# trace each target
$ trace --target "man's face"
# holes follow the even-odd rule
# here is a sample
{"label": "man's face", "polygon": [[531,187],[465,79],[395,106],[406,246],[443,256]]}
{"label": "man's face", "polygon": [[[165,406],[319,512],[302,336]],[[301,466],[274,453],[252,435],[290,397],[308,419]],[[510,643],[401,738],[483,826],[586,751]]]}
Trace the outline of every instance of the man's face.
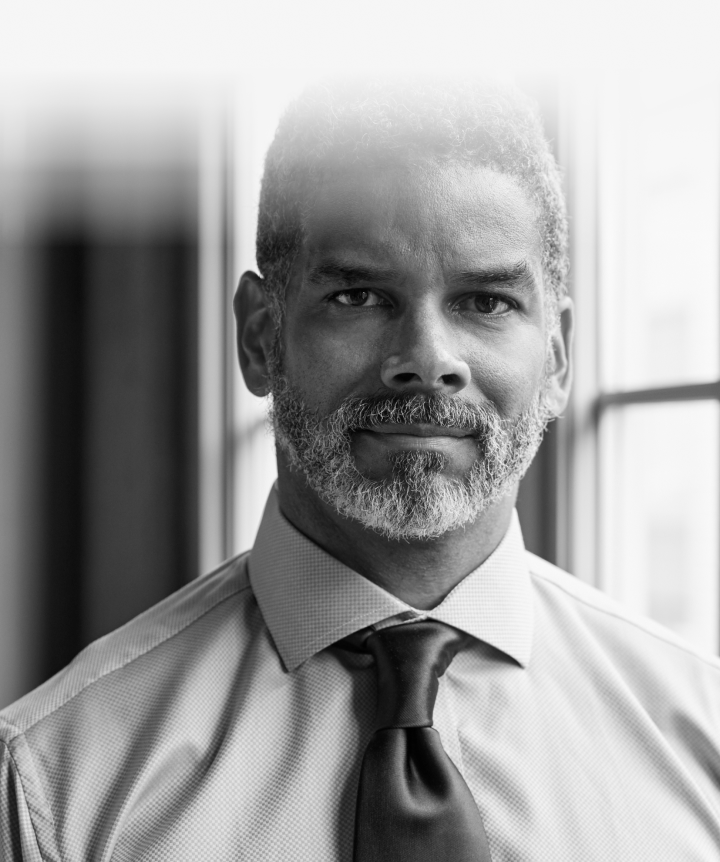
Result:
{"label": "man's face", "polygon": [[538,447],[545,424],[556,406],[548,396],[553,348],[542,276],[540,239],[533,208],[520,186],[513,179],[479,167],[451,166],[359,170],[326,180],[319,189],[306,225],[306,241],[292,272],[281,340],[281,367],[273,369],[274,420],[280,446],[314,491],[337,510],[392,538],[429,538],[463,526],[501,496],[510,493]]}

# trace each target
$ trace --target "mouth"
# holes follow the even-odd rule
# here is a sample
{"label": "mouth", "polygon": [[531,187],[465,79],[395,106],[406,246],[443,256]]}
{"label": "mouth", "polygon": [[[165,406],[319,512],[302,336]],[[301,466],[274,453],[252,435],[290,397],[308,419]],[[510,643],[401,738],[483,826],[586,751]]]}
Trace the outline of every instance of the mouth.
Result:
{"label": "mouth", "polygon": [[422,438],[437,438],[446,437],[459,438],[474,437],[473,432],[466,429],[422,423],[414,424],[388,424],[375,425],[359,430],[386,435],[398,435]]}
{"label": "mouth", "polygon": [[396,424],[384,423],[356,430],[353,434],[356,450],[380,453],[389,453],[401,451],[435,451],[454,457],[463,452],[474,455],[477,448],[477,438],[472,432],[466,429],[421,423],[413,424]]}

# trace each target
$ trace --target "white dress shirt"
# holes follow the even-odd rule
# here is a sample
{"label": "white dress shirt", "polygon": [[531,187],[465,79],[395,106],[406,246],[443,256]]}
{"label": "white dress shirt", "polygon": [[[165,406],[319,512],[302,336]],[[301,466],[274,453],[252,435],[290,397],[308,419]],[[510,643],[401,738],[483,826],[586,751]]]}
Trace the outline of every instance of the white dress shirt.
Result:
{"label": "white dress shirt", "polygon": [[469,785],[481,812],[494,862],[716,862],[720,857],[720,664],[656,625],[634,617],[597,591],[524,551],[516,516],[498,549],[429,613],[415,610],[323,552],[284,520],[272,491],[254,549],[192,583],[114,633],[93,644],[59,674],[0,714],[0,862],[196,862],[202,860],[341,862],[351,861],[356,789],[363,749],[372,732],[376,694],[372,659],[332,645],[361,628],[432,617],[470,633],[477,640],[455,658],[440,682],[434,720],[444,746]]}

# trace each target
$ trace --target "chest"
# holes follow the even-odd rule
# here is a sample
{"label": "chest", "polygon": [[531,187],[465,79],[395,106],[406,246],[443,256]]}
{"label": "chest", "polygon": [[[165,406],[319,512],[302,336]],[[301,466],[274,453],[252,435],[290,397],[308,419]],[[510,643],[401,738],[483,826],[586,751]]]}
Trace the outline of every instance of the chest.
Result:
{"label": "chest", "polygon": [[[529,675],[486,673],[460,663],[441,680],[433,719],[446,751],[463,775],[480,809],[494,859],[500,862],[627,860],[710,860],[720,857],[720,816],[682,758],[623,687],[598,693],[597,686],[569,685],[560,680],[537,687]],[[133,792],[125,801],[104,859],[121,860],[290,860],[297,862],[351,862],[357,785],[363,750],[372,732],[376,696],[372,668],[348,666],[326,657],[262,690],[249,688],[202,746],[183,750],[181,728],[175,745],[165,746],[163,757],[140,765]]]}

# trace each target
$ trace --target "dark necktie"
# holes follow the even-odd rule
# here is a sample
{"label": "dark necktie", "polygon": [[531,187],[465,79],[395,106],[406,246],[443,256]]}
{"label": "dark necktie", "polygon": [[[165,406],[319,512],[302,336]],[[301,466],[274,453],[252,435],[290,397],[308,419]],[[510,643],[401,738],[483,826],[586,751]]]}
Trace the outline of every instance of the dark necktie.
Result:
{"label": "dark necktie", "polygon": [[432,720],[439,679],[468,637],[456,629],[436,621],[423,621],[389,627],[373,633],[366,639],[364,648],[374,656],[378,680],[376,729],[367,746],[362,764],[357,804],[354,862],[492,862],[480,813],[466,783],[444,750]]}

